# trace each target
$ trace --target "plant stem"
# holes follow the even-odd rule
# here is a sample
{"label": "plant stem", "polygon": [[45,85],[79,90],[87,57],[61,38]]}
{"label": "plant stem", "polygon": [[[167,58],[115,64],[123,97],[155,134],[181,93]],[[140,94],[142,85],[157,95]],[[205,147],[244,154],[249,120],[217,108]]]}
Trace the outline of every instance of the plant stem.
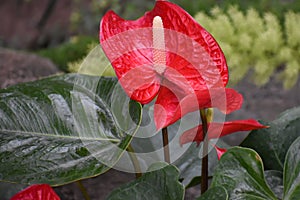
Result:
{"label": "plant stem", "polygon": [[163,144],[164,150],[164,156],[165,162],[170,163],[170,156],[169,147],[168,132],[167,127],[166,127],[162,129]]}
{"label": "plant stem", "polygon": [[141,169],[139,162],[135,154],[133,147],[129,144],[128,148],[127,146],[127,151],[129,152],[129,156],[133,164],[135,171],[135,173],[136,179],[140,178],[142,176]]}
{"label": "plant stem", "polygon": [[206,115],[206,111],[205,109],[201,109],[200,112],[200,114],[202,122],[203,138],[204,136],[203,145],[202,163],[201,181],[201,194],[203,194],[208,188],[208,147],[209,141],[207,135],[208,128],[208,124]]}
{"label": "plant stem", "polygon": [[91,200],[91,199],[86,189],[80,180],[79,180],[77,181],[76,182],[76,183],[84,197],[85,200]]}

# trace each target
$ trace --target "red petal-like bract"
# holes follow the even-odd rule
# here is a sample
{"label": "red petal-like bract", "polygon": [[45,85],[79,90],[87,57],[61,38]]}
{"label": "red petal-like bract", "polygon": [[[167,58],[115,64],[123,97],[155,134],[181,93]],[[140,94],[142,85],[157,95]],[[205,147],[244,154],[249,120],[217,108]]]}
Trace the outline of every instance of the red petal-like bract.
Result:
{"label": "red petal-like bract", "polygon": [[[104,51],[116,72],[122,86],[127,94],[133,99],[143,104],[148,103],[158,94],[161,85],[165,85],[165,80],[173,83],[185,91],[190,91],[189,87],[195,90],[202,90],[215,85],[224,87],[228,81],[228,71],[226,61],[223,52],[213,37],[201,26],[185,11],[175,4],[165,1],[157,1],[152,11],[148,12],[142,17],[134,21],[125,20],[121,18],[112,11],[107,12],[100,23],[100,42]],[[158,74],[153,67],[154,63],[153,58],[153,40],[152,29],[153,20],[155,16],[160,16],[163,23],[165,43],[166,68],[163,74]]]}
{"label": "red petal-like bract", "polygon": [[33,185],[21,191],[12,197],[11,200],[60,200],[60,198],[58,196],[49,185],[45,184],[41,184],[37,185]]}
{"label": "red petal-like bract", "polygon": [[165,127],[175,122],[188,113],[198,110],[206,108],[210,108],[214,107],[217,108],[225,114],[228,114],[236,110],[240,109],[243,102],[243,98],[241,94],[230,88],[213,88],[199,91],[195,91],[195,93],[184,96],[180,101],[177,99],[182,98],[180,94],[176,95],[169,89],[165,87],[162,87],[157,98],[154,109],[154,118],[157,129]]}
{"label": "red petal-like bract", "polygon": [[217,154],[218,160],[220,160],[222,156],[227,150],[228,149],[221,148],[215,145],[213,145],[215,149]]}
{"label": "red petal-like bract", "polygon": [[[222,137],[229,134],[240,131],[247,131],[264,128],[267,128],[268,126],[263,125],[253,119],[249,119],[247,120],[237,120],[229,122],[219,123],[212,123],[208,124],[208,138],[210,139]],[[195,142],[199,145],[203,140],[203,136],[202,125],[193,128],[183,133],[180,138],[180,145],[182,145],[191,142]]]}

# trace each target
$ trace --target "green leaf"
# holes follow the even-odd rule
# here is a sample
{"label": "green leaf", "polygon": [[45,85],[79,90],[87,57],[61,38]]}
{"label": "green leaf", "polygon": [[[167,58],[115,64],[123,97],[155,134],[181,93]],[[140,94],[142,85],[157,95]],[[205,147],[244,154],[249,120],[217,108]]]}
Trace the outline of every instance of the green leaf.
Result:
{"label": "green leaf", "polygon": [[139,123],[141,115],[141,105],[130,100],[117,83],[117,78],[96,77],[72,74],[52,77],[33,82],[17,85],[0,91],[0,180],[14,182],[20,182],[24,184],[43,183],[54,185],[59,185],[81,179],[98,175],[106,171],[116,163],[128,145]]}
{"label": "green leaf", "polygon": [[299,155],[300,149],[300,136],[291,146],[287,153],[286,158],[284,169],[284,199],[295,200],[296,200],[300,199],[300,153]]}
{"label": "green leaf", "polygon": [[250,149],[238,147],[235,147],[230,149],[222,156],[218,165],[215,170],[215,171],[212,183],[212,187],[219,186],[224,187],[227,191],[231,199],[256,200],[260,199],[263,200],[273,200],[277,199],[267,184],[264,178],[263,166],[262,161],[258,154],[254,151]]}
{"label": "green leaf", "polygon": [[98,41],[97,37],[83,36],[75,36],[70,39],[70,41],[68,41],[56,47],[49,48],[40,50],[36,53],[39,55],[48,58],[54,63],[62,70],[64,71],[68,71],[68,70],[67,66],[69,62],[73,62],[78,60],[80,58],[85,57],[88,53],[89,45],[94,43],[98,43]]}
{"label": "green leaf", "polygon": [[[175,166],[169,165],[156,171],[152,171],[145,174],[140,178],[119,188],[115,190],[108,196],[107,200],[125,200],[123,199],[138,200],[142,199],[145,200],[179,200],[183,199],[184,195],[184,188],[178,180],[179,176],[179,170]],[[153,166],[150,168],[158,168]],[[161,164],[158,165],[161,166]]]}
{"label": "green leaf", "polygon": [[278,199],[282,199],[283,197],[283,173],[279,171],[272,170],[268,170],[264,172],[265,174],[265,179],[267,183],[274,193]]}
{"label": "green leaf", "polygon": [[[179,168],[181,172],[180,176],[183,180],[182,182],[187,188],[190,187],[200,184],[201,180],[201,174],[202,158],[201,160],[202,154],[201,145],[199,146],[198,147],[196,143],[192,143],[187,150],[179,159],[174,162],[174,165],[178,167]],[[217,155],[213,147],[209,153],[209,155],[208,172],[209,176],[213,176],[214,170],[217,165],[219,161],[217,157]],[[217,145],[222,148],[228,148],[230,147],[221,140],[218,140]]]}
{"label": "green leaf", "polygon": [[264,162],[265,168],[269,170],[277,170],[282,171],[286,154],[290,146],[296,138],[300,136],[300,107],[298,107],[287,111],[281,114],[280,117],[269,124],[270,128],[266,129],[262,129],[256,130],[251,132],[247,138],[242,142],[241,146],[251,148],[258,152]]}
{"label": "green leaf", "polygon": [[226,190],[222,187],[213,187],[209,189],[205,192],[205,193],[195,200],[228,200],[228,195]]}
{"label": "green leaf", "polygon": [[[190,187],[194,185],[200,184],[201,168],[201,160],[202,154],[201,145],[197,147],[196,143],[191,143],[181,146],[180,147],[179,139],[183,132],[198,125],[200,119],[199,111],[196,111],[185,116],[180,120],[168,127],[169,144],[172,164],[179,168],[180,172],[180,178],[186,187]],[[163,153],[162,135],[161,131],[157,132],[153,119],[153,107],[151,103],[143,106],[143,117],[141,125],[131,144],[142,166],[143,171],[146,171],[151,164],[164,160]],[[209,146],[211,150],[209,154],[209,175],[212,176],[214,169],[218,162],[216,153],[212,146]],[[230,147],[220,140],[218,140],[218,146],[225,148]],[[217,141],[211,141],[214,143]]]}

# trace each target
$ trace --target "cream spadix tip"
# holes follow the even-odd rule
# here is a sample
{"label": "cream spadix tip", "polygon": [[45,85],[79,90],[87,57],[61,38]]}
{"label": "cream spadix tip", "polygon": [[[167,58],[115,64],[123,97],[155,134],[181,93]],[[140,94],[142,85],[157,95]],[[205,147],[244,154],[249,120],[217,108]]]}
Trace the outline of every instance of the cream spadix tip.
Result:
{"label": "cream spadix tip", "polygon": [[153,54],[154,68],[158,74],[163,74],[166,68],[166,61],[165,44],[164,29],[162,19],[160,16],[156,16],[155,18],[154,16],[152,28],[153,28]]}
{"label": "cream spadix tip", "polygon": [[163,28],[163,24],[162,19],[160,16],[155,16],[153,20],[153,28]]}

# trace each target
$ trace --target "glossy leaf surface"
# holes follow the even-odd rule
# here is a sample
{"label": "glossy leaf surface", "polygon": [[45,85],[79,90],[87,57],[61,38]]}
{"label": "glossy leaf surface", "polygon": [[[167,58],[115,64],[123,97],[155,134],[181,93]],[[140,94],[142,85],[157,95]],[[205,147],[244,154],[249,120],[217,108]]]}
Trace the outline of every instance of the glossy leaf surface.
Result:
{"label": "glossy leaf surface", "polygon": [[239,199],[256,200],[260,199],[269,200],[278,200],[274,194],[267,184],[264,178],[264,174],[262,161],[258,154],[254,150],[239,147],[235,147],[230,149],[222,156],[218,165],[215,170],[215,171],[212,183],[212,187],[219,186],[224,187],[227,191],[229,195],[229,199]]}
{"label": "glossy leaf surface", "polygon": [[179,171],[175,166],[169,165],[165,167],[158,170],[149,172],[145,174],[140,178],[117,189],[112,192],[107,198],[107,200],[122,200],[126,199],[135,200],[141,200],[139,199],[148,200],[160,199],[169,200],[183,200],[184,194],[184,188],[178,180],[179,176]]}
{"label": "glossy leaf surface", "polygon": [[228,195],[226,190],[222,187],[213,187],[211,188],[210,188],[202,195],[198,198],[195,200],[228,200]]}
{"label": "glossy leaf surface", "polygon": [[278,199],[282,199],[283,197],[283,173],[279,171],[272,170],[268,170],[264,172],[265,174],[265,178],[267,183],[274,193]]}
{"label": "glossy leaf surface", "polygon": [[256,130],[251,132],[247,138],[242,142],[242,146],[251,148],[258,152],[262,159],[264,163],[265,168],[269,170],[274,170],[283,171],[285,157],[287,152],[291,145],[300,135],[300,107],[299,107],[288,110],[280,115],[279,118],[268,124],[271,128]]}
{"label": "glossy leaf surface", "polygon": [[13,182],[20,182],[25,184],[46,183],[53,185],[59,185],[81,179],[98,175],[109,169],[119,158],[131,140],[131,136],[135,131],[139,122],[141,108],[139,104],[132,102],[117,84],[117,78],[106,78],[70,74],[48,78],[33,82],[17,85],[0,91],[0,168],[1,180]]}
{"label": "glossy leaf surface", "polygon": [[284,199],[294,200],[299,199],[300,199],[300,153],[299,155],[300,149],[300,137],[298,137],[298,139],[292,144],[287,153],[284,168]]}

